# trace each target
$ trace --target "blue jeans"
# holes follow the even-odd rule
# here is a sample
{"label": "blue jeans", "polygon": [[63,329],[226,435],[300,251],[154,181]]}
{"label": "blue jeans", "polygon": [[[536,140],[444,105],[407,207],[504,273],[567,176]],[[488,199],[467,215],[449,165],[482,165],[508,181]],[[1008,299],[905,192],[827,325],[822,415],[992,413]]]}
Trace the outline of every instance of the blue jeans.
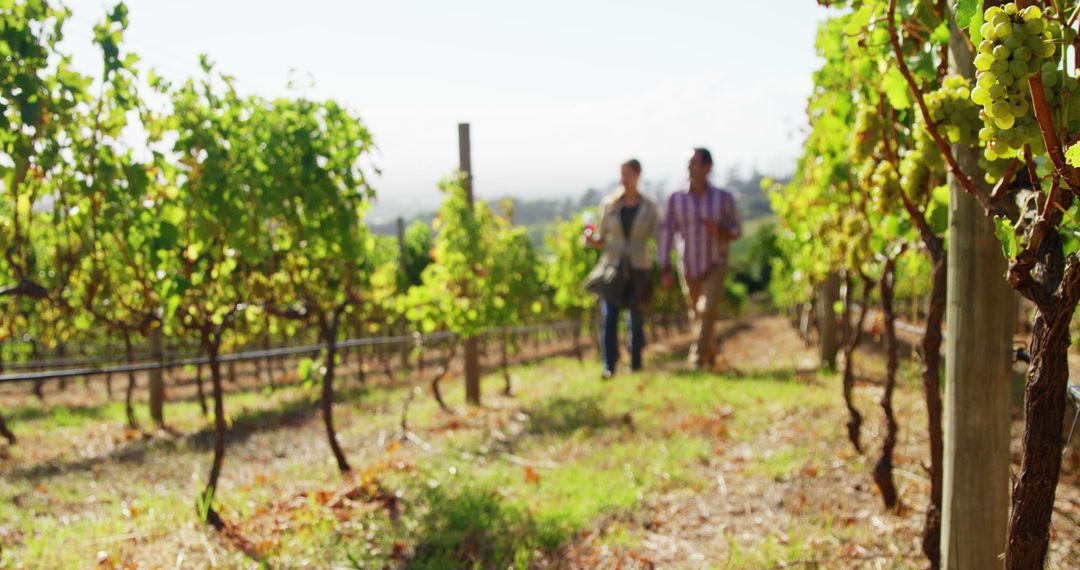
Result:
{"label": "blue jeans", "polygon": [[[600,305],[603,324],[601,332],[601,344],[605,369],[614,372],[619,357],[618,334],[619,309],[601,298]],[[642,366],[642,350],[645,345],[644,326],[644,315],[640,308],[628,310],[629,315],[631,365],[632,370],[639,370]]]}

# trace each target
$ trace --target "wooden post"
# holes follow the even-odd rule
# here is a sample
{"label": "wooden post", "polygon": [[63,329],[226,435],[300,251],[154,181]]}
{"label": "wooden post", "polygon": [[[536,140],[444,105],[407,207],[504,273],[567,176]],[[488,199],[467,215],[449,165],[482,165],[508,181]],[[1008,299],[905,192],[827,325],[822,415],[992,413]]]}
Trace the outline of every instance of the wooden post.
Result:
{"label": "wooden post", "polygon": [[836,369],[836,360],[840,345],[837,318],[834,309],[835,303],[839,300],[840,278],[836,272],[830,272],[818,288],[818,310],[820,361],[821,367],[830,370]]}
{"label": "wooden post", "polygon": [[[149,404],[151,419],[159,426],[164,425],[163,407],[165,395],[163,371],[160,367],[149,372]],[[163,333],[160,323],[153,323],[149,336],[151,359],[160,365],[163,359]]]}
{"label": "wooden post", "polygon": [[[397,236],[399,255],[399,272],[402,278],[407,277],[406,263],[405,232],[405,224],[402,217],[398,217],[396,222]],[[403,342],[400,353],[401,363],[403,373],[408,374],[410,366],[409,358],[411,342]],[[406,319],[401,319],[399,330],[400,336],[407,336],[408,332],[408,323]]]}
{"label": "wooden post", "polygon": [[[481,393],[480,386],[480,375],[478,341],[476,337],[464,339],[466,401],[473,405],[479,405]],[[470,127],[468,123],[460,123],[458,127],[459,141],[459,154],[460,170],[464,177],[464,184],[470,206],[474,203],[473,186],[473,179],[471,167],[471,154]]]}
{"label": "wooden post", "polygon": [[[975,198],[967,194],[950,174],[949,245],[948,249],[946,369],[942,535],[942,564],[944,569],[1002,568],[1009,511],[1011,341],[1015,324],[1015,294],[1004,278],[1007,267],[991,221]],[[972,56],[950,12],[952,32],[950,43],[950,71],[974,79]],[[983,173],[978,167],[979,149],[954,146],[959,167],[974,180],[982,182]]]}

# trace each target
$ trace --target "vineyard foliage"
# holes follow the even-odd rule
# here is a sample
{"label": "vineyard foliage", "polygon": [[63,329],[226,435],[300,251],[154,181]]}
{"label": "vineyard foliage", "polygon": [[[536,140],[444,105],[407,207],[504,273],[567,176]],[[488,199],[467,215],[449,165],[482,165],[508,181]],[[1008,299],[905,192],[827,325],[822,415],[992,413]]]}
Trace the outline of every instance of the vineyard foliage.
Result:
{"label": "vineyard foliage", "polygon": [[[816,46],[825,63],[814,75],[814,90],[807,107],[811,128],[793,182],[771,187],[773,205],[780,219],[779,246],[784,253],[775,266],[774,292],[781,303],[792,305],[809,301],[816,287],[833,275],[879,280],[887,332],[892,318],[890,271],[898,271],[896,282],[929,281],[923,354],[927,364],[923,377],[930,417],[932,500],[923,547],[934,566],[938,561],[936,509],[940,506],[940,391],[938,351],[946,291],[945,265],[950,203],[956,190],[972,196],[994,223],[1009,270],[1003,278],[1036,306],[1026,397],[1027,409],[1021,474],[1015,486],[1005,563],[1008,568],[1041,567],[1046,553],[1051,508],[1060,465],[1060,433],[1067,377],[1068,327],[1080,298],[1080,242],[1077,238],[1080,188],[1080,105],[1071,100],[1078,87],[1076,62],[1077,2],[1032,2],[876,0],[822,2],[836,9],[820,27]],[[923,261],[907,263],[915,251]]]}
{"label": "vineyard foliage", "polygon": [[[336,440],[332,416],[334,370],[340,358],[336,345],[343,337],[444,330],[468,339],[493,328],[532,324],[538,317],[588,319],[595,302],[580,286],[596,255],[580,243],[580,218],[559,226],[551,257],[543,257],[522,227],[513,226],[513,209],[471,200],[461,174],[450,175],[439,185],[446,198],[434,225],[414,224],[401,241],[371,234],[364,217],[376,192],[365,169],[375,142],[358,115],[335,102],[296,96],[271,99],[241,93],[234,80],[203,55],[198,76],[178,81],[160,78],[125,47],[128,10],[118,3],[93,30],[102,59],[99,75],[77,73],[58,45],[70,13],[62,5],[44,0],[0,1],[0,268],[0,363],[45,357],[67,349],[92,357],[123,345],[129,358],[158,331],[167,345],[196,351],[208,357],[213,393],[214,455],[206,487],[196,500],[200,517],[222,529],[215,493],[225,459],[227,422],[221,356],[240,347],[269,346],[272,338],[323,342],[327,347],[318,366],[313,358],[301,361],[301,377],[321,377],[322,412],[330,444],[343,472],[350,467]],[[128,388],[129,419],[135,427]]]}
{"label": "vineyard foliage", "polygon": [[366,163],[374,140],[358,116],[336,103],[298,97],[269,100],[245,94],[204,55],[199,76],[179,81],[165,80],[146,68],[123,42],[129,13],[118,3],[93,30],[101,55],[100,74],[78,73],[57,45],[71,13],[57,2],[28,0],[6,3],[3,13],[0,160],[0,242],[0,355],[7,361],[40,358],[69,346],[88,349],[144,343],[153,328],[163,329],[167,344],[220,353],[326,327],[337,313],[341,335],[387,333],[406,326],[473,336],[489,328],[526,323],[537,315],[585,317],[595,300],[581,293],[580,284],[593,260],[577,239],[581,225],[565,224],[551,258],[543,258],[522,229],[512,224],[513,214],[482,202],[471,204],[456,174],[440,183],[447,200],[432,227],[419,222],[406,229],[401,250],[395,239],[370,234],[363,219],[375,191],[361,165]]}

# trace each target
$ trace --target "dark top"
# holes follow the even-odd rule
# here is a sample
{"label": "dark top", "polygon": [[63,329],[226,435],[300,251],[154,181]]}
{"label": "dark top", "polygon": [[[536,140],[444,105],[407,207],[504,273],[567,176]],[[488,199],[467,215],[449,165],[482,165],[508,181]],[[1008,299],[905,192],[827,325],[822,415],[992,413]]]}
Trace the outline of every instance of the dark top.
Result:
{"label": "dark top", "polygon": [[640,204],[632,206],[623,205],[620,210],[620,217],[625,236],[628,241],[635,218],[640,207]]}
{"label": "dark top", "polygon": [[[609,299],[616,307],[636,310],[651,299],[652,290],[651,283],[651,272],[647,270],[636,269],[630,268],[629,281],[626,285],[621,299]],[[619,214],[624,234],[628,241],[641,203],[633,206],[621,206]]]}

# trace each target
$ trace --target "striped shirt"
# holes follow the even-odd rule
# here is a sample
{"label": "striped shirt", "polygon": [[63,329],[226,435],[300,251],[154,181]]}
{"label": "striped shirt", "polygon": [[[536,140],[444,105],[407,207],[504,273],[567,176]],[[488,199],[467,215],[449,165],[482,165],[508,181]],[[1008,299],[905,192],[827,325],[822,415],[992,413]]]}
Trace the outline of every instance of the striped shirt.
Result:
{"label": "striped shirt", "polygon": [[[730,241],[718,239],[709,234],[703,221],[710,220],[717,222],[720,226],[740,231],[734,196],[728,191],[717,188],[709,184],[703,194],[696,194],[686,190],[673,193],[667,198],[658,244],[660,265],[665,268],[671,266],[671,247],[676,244],[684,277],[695,279],[703,277],[712,267],[725,264]],[[680,238],[676,243],[676,233]]]}

